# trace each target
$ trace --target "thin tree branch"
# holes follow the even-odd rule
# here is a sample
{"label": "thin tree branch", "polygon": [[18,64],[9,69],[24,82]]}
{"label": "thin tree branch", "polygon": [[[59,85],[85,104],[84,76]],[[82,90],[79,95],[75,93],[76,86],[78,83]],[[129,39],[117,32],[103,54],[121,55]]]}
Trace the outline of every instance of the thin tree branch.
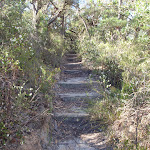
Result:
{"label": "thin tree branch", "polygon": [[64,9],[65,11],[66,2],[64,2],[63,8],[56,13],[49,21],[48,24],[48,26],[52,23],[58,18],[56,17],[59,17],[63,11]]}
{"label": "thin tree branch", "polygon": [[72,30],[68,30],[71,32],[76,34],[76,35],[78,34],[74,31]]}
{"label": "thin tree branch", "polygon": [[54,7],[57,11],[58,10],[58,6],[57,8],[56,5],[52,2],[54,1],[50,0],[50,2]]}
{"label": "thin tree branch", "polygon": [[88,27],[82,16],[79,14],[78,14],[81,19],[82,20],[86,30],[89,36],[90,37],[91,37],[90,34]]}
{"label": "thin tree branch", "polygon": [[91,38],[90,32],[89,31],[88,26],[84,19],[83,18],[80,14],[80,8],[78,6],[74,5],[73,5],[77,10],[78,11],[78,15],[82,21],[89,36]]}
{"label": "thin tree branch", "polygon": [[61,10],[49,20],[48,25],[48,26],[56,20],[59,15],[60,17],[60,13],[61,14],[63,10]]}

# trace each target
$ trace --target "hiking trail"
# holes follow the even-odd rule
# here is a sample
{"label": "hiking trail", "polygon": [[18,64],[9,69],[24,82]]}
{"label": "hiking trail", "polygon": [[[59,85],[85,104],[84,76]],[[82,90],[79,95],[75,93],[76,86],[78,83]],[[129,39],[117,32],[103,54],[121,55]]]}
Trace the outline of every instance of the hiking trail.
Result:
{"label": "hiking trail", "polygon": [[46,150],[101,150],[112,149],[106,146],[107,138],[102,131],[100,124],[95,121],[92,121],[89,114],[87,110],[89,102],[98,99],[102,99],[101,95],[93,90],[93,88],[99,86],[96,80],[90,78],[89,70],[85,69],[81,58],[77,54],[73,53],[69,53],[65,55],[65,60],[61,74],[61,79],[58,83],[59,89],[57,92],[58,101],[57,99],[55,103],[54,114],[54,131],[52,136],[53,140],[52,139],[51,145],[47,146]]}

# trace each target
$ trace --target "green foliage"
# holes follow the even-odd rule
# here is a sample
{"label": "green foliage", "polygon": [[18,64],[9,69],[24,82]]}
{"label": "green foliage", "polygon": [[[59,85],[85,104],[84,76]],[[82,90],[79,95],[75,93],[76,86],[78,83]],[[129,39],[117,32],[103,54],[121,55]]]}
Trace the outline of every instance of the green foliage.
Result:
{"label": "green foliage", "polygon": [[119,103],[115,101],[119,101],[118,100],[111,97],[108,98],[110,99],[104,99],[100,101],[96,101],[98,102],[91,104],[93,105],[89,107],[88,111],[91,115],[92,119],[96,120],[100,120],[104,123],[108,125],[109,124],[111,124],[119,117],[120,113],[116,108],[116,104]]}
{"label": "green foliage", "polygon": [[[149,54],[150,44],[149,40],[150,34],[149,26],[150,19],[149,21],[150,6],[148,2],[144,0],[140,0],[132,3],[127,1],[126,4],[122,4],[120,8],[118,6],[118,1],[114,3],[110,3],[94,2],[90,3],[81,10],[80,14],[84,19],[88,29],[90,36],[88,37],[87,31],[83,23],[75,16],[71,24],[71,28],[79,34],[75,35],[79,38],[76,39],[78,46],[79,52],[84,59],[91,68],[93,67],[95,72],[99,79],[105,89],[107,88],[110,93],[107,98],[105,92],[100,94],[105,96],[104,100],[95,104],[94,103],[90,109],[91,113],[95,119],[102,119],[107,122],[113,122],[117,118],[116,111],[118,107],[117,103],[120,103],[119,107],[124,102],[135,108],[139,108],[150,101],[150,61],[150,52]],[[133,149],[137,146],[129,140],[125,140],[121,148],[124,149]],[[113,103],[114,98],[118,98],[119,99]],[[139,146],[138,149],[145,149]],[[120,16],[120,19],[117,18]]]}
{"label": "green foliage", "polygon": [[[26,5],[25,1],[21,1],[17,0],[13,1],[6,0],[1,2],[0,31],[0,123],[0,148],[4,148],[4,146],[10,144],[13,138],[21,139],[24,132],[27,132],[22,127],[26,121],[26,120],[32,111],[37,111],[40,100],[38,99],[42,99],[43,103],[49,107],[50,113],[52,110],[52,101],[54,96],[53,92],[53,88],[56,81],[55,76],[60,72],[59,65],[60,67],[61,58],[64,52],[64,40],[61,34],[59,33],[61,29],[59,27],[58,32],[55,28],[50,29],[46,26],[49,18],[49,13],[43,11],[43,8],[39,11],[36,24],[36,29],[33,28],[33,16],[31,8],[27,9],[28,3]],[[44,1],[39,5],[42,7],[47,3]],[[11,131],[17,131],[14,133]]]}
{"label": "green foliage", "polygon": [[3,122],[0,122],[0,145],[5,145],[7,140],[9,139],[9,130],[8,129]]}
{"label": "green foliage", "polygon": [[52,89],[56,81],[55,79],[55,75],[60,72],[60,69],[58,68],[55,69],[50,71],[45,69],[49,69],[43,66],[42,68],[41,66],[42,75],[41,80],[41,84],[40,91],[42,91],[42,93],[48,94]]}
{"label": "green foliage", "polygon": [[126,26],[127,22],[126,20],[122,20],[117,18],[118,17],[110,17],[112,18],[107,18],[104,20],[103,21],[102,19],[101,26],[103,29],[104,31],[104,29],[110,31],[112,31],[116,29],[120,29]]}
{"label": "green foliage", "polygon": [[[150,34],[149,25],[150,20],[149,15],[149,3],[147,3],[143,0],[134,2],[134,5],[129,4],[123,5],[119,9],[117,1],[107,4],[91,2],[86,7],[80,11],[80,17],[75,14],[73,9],[69,11],[66,16],[70,14],[73,19],[66,19],[66,28],[65,39],[62,33],[62,20],[60,16],[54,23],[47,27],[48,18],[54,14],[56,9],[51,6],[46,9],[44,8],[48,2],[47,0],[42,1],[38,1],[39,10],[37,16],[33,18],[33,13],[31,8],[25,9],[27,6],[24,0],[17,0],[13,1],[7,0],[1,2],[0,31],[0,113],[0,144],[3,145],[9,141],[9,136],[20,138],[22,134],[21,125],[22,120],[24,120],[23,116],[17,117],[25,111],[30,112],[38,102],[38,98],[42,98],[49,103],[49,110],[52,111],[53,88],[56,81],[55,76],[60,72],[59,68],[62,56],[67,51],[78,51],[84,59],[92,64],[96,71],[104,87],[111,91],[110,95],[107,98],[104,92],[105,99],[101,102],[97,102],[90,111],[92,112],[97,119],[103,118],[106,122],[112,123],[119,115],[116,109],[120,103],[120,98],[127,101],[127,100],[135,106],[139,106],[148,101],[150,96],[149,87],[150,89],[150,53],[149,51],[150,47],[149,38]],[[10,131],[17,127],[17,132],[13,135]],[[128,18],[131,12],[132,10],[134,15],[131,20]],[[125,147],[130,145],[130,141],[125,141]],[[58,7],[64,3],[59,1]],[[37,19],[34,26],[33,19]],[[68,1],[70,6],[73,3]],[[121,17],[118,19],[119,12]]]}

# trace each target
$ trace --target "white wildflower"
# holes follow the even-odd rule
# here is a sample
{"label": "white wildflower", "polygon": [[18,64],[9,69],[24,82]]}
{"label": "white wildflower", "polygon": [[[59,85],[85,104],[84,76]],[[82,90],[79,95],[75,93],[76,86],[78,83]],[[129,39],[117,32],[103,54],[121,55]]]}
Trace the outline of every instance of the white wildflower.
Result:
{"label": "white wildflower", "polygon": [[32,93],[30,93],[29,96],[32,96]]}
{"label": "white wildflower", "polygon": [[14,42],[16,41],[16,37],[12,39],[9,39],[13,42]]}

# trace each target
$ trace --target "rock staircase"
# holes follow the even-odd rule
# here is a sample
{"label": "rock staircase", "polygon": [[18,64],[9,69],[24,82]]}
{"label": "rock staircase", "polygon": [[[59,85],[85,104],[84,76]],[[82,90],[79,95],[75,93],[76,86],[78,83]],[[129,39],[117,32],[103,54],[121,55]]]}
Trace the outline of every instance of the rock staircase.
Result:
{"label": "rock staircase", "polygon": [[[71,54],[66,54],[66,62],[64,65],[64,69],[62,73],[64,77],[61,81],[58,82],[59,88],[58,96],[59,98],[54,111],[54,115],[55,133],[53,133],[53,137],[55,137],[55,140],[51,146],[47,147],[48,150],[93,150],[106,149],[106,148],[105,144],[101,144],[100,146],[95,143],[90,142],[87,140],[83,140],[82,136],[84,135],[88,137],[88,135],[92,136],[101,131],[96,125],[95,122],[90,121],[89,113],[86,110],[90,101],[93,101],[97,99],[101,99],[102,97],[101,95],[93,91],[91,87],[96,86],[98,85],[97,81],[93,81],[95,80],[89,78],[89,74],[83,69],[81,57],[80,59],[77,54],[73,54],[69,53]],[[105,140],[101,139],[100,139],[101,142]],[[96,126],[96,128],[93,127]]]}

